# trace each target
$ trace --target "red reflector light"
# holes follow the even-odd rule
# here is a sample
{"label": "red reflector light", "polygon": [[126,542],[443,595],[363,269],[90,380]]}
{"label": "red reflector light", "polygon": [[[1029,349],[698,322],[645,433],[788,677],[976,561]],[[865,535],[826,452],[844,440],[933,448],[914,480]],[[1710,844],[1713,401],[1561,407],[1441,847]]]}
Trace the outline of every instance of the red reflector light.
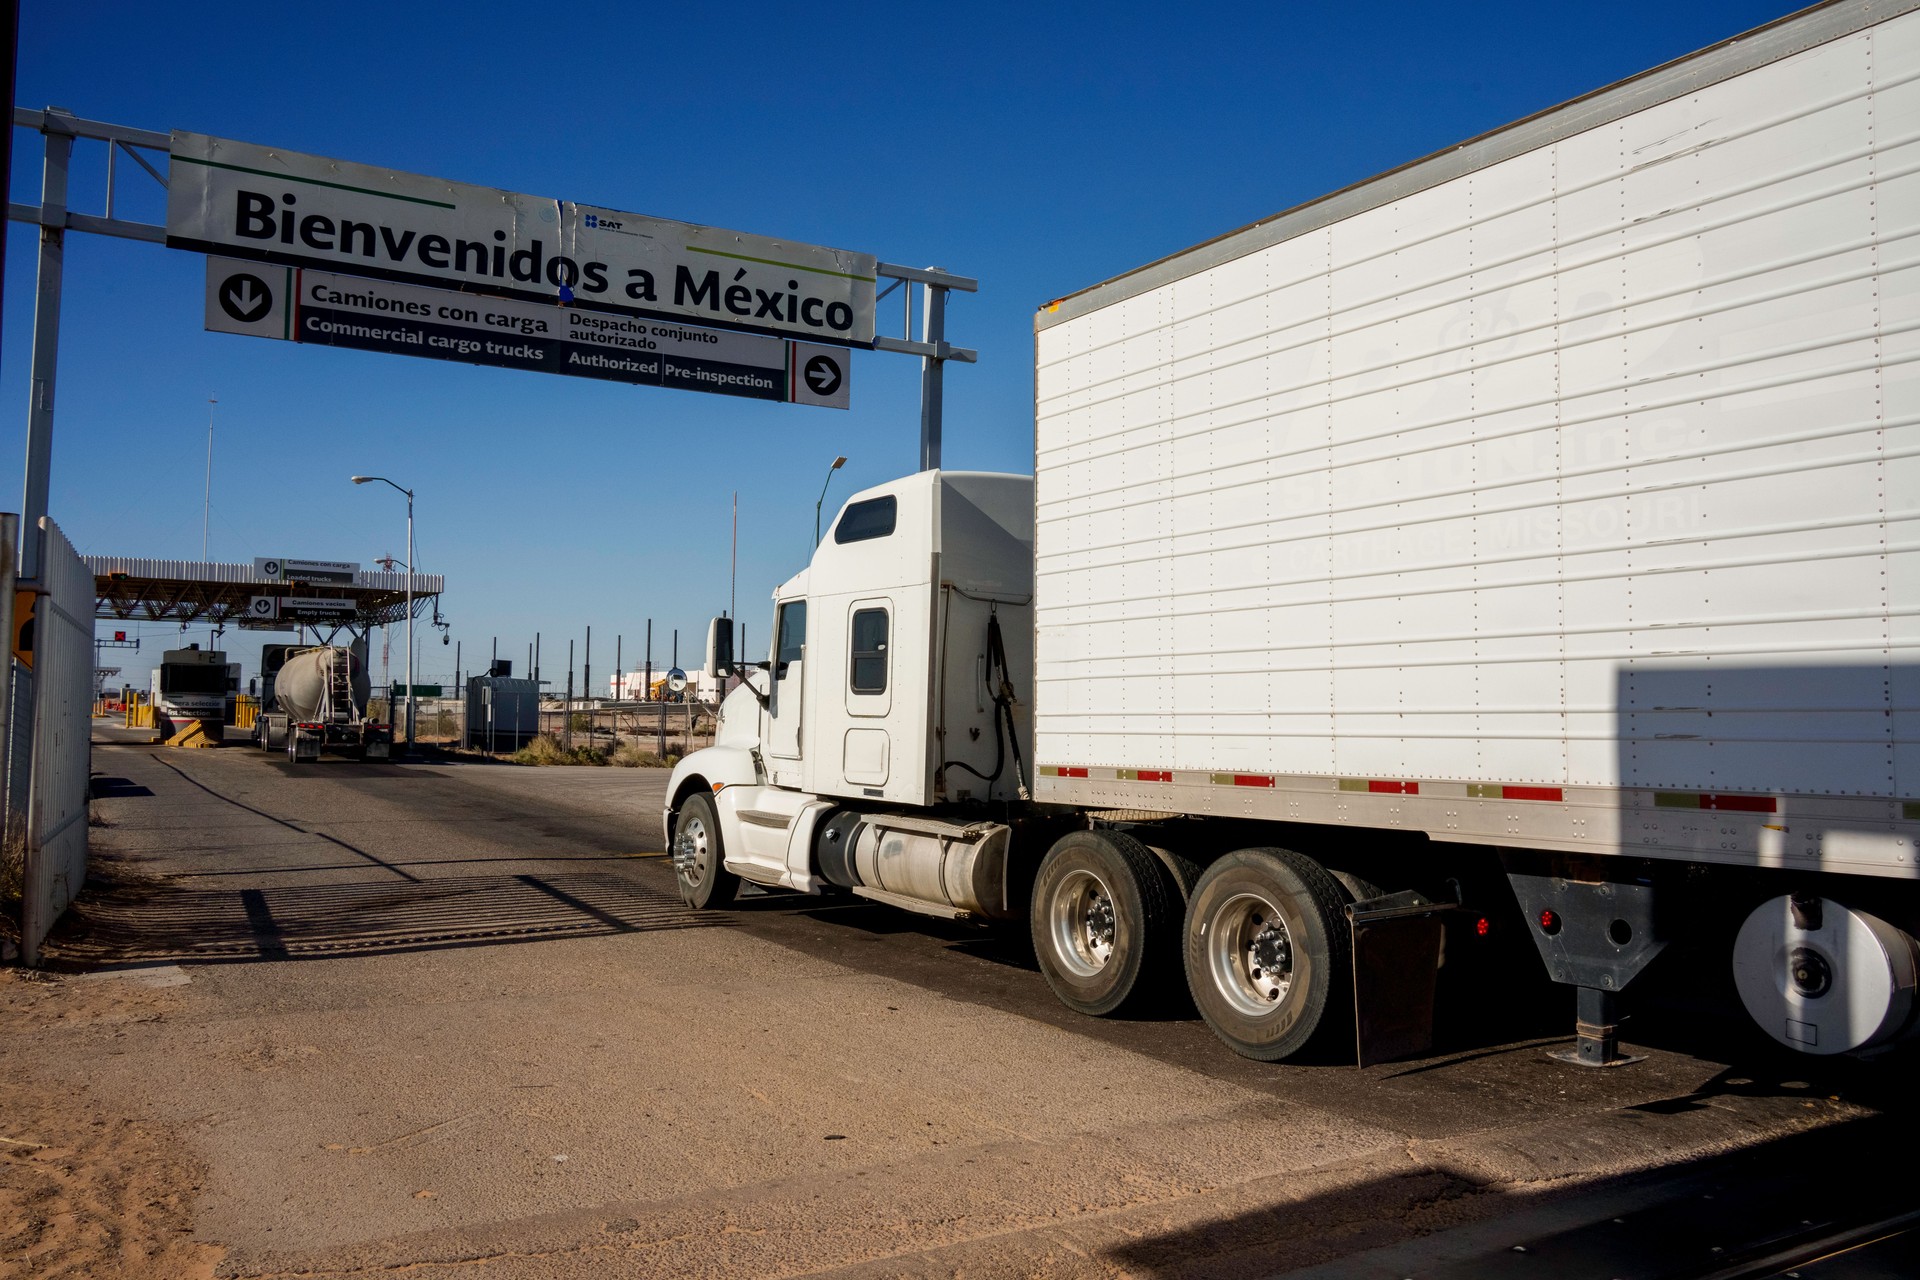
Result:
{"label": "red reflector light", "polygon": [[1542,931],[1550,936],[1560,931],[1561,921],[1557,914],[1549,908],[1541,912],[1539,916],[1539,925]]}
{"label": "red reflector light", "polygon": [[1480,916],[1475,923],[1475,931],[1477,936],[1482,937],[1488,936],[1490,932],[1490,920],[1484,916]]}
{"label": "red reflector light", "polygon": [[1772,813],[1777,811],[1776,798],[1768,796],[1730,795],[1701,795],[1699,806],[1703,809],[1740,812]]}

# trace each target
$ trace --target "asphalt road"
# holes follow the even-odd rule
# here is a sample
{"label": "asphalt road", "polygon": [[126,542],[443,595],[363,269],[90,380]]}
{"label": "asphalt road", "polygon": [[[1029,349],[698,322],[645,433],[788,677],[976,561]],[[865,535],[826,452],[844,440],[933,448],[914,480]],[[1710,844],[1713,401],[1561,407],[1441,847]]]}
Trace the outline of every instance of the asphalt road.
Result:
{"label": "asphalt road", "polygon": [[657,819],[665,772],[442,763],[294,766],[241,748],[195,751],[97,745],[96,883],[55,942],[58,964],[158,983],[142,1015],[39,1025],[0,1044],[0,1070],[166,1128],[203,1167],[192,1235],[224,1251],[221,1275],[501,1276],[890,1275],[1255,1276],[1332,1263],[1336,1274],[1416,1274],[1417,1259],[1507,1249],[1499,1225],[1550,1212],[1553,1232],[1660,1197],[1659,1179],[1717,1177],[1717,1158],[1762,1162],[1825,1129],[1863,1151],[1905,1123],[1905,1066],[1784,1058],[1684,1004],[1651,1009],[1636,1030],[1648,1060],[1619,1070],[1579,1070],[1546,1057],[1570,1032],[1570,1000],[1543,1007],[1531,980],[1486,978],[1448,994],[1458,1030],[1432,1059],[1372,1067],[1252,1064],[1229,1053],[1188,1010],[1141,1022],[1086,1020],[1053,1001],[1016,932],[992,934],[863,903],[759,894],[722,913],[692,913],[676,897]]}

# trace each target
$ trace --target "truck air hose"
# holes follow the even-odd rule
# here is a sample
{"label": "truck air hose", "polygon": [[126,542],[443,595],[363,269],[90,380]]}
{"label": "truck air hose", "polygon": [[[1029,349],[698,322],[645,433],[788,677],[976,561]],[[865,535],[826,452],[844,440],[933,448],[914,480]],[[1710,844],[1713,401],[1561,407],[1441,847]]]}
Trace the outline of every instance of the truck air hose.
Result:
{"label": "truck air hose", "polygon": [[[1016,792],[1023,801],[1030,798],[1024,782],[1024,772],[1012,710],[1016,699],[1004,650],[1004,645],[996,609],[990,610],[986,678],[995,705],[993,717],[996,739],[996,761],[992,774],[985,774],[964,762],[948,760],[941,765],[942,772],[949,768],[960,769],[979,777],[991,787],[1003,771],[1009,744],[1014,758]],[[993,689],[995,668],[999,671],[998,689]]]}

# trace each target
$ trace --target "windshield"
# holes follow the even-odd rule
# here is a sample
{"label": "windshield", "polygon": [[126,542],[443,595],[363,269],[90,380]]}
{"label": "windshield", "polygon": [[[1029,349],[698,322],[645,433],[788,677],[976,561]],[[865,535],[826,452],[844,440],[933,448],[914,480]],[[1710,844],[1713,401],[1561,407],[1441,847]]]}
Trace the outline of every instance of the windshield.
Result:
{"label": "windshield", "polygon": [[224,666],[193,665],[163,665],[161,669],[161,690],[163,694],[224,694],[227,690],[227,673]]}

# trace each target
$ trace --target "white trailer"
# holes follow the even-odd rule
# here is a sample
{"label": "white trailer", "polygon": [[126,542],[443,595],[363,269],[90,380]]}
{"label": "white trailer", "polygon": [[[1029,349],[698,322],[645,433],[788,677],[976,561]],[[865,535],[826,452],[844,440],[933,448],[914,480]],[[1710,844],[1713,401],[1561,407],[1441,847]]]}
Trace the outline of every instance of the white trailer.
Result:
{"label": "white trailer", "polygon": [[[1618,995],[1668,943],[1724,920],[1736,987],[1756,1022],[1783,1045],[1822,1054],[1885,1044],[1913,1024],[1920,896],[1920,12],[1904,1],[1821,6],[1060,300],[1037,315],[1034,506],[1017,514],[1010,479],[927,473],[855,496],[805,573],[782,587],[770,673],[726,703],[717,749],[683,760],[669,790],[676,862],[694,900],[712,900],[730,873],[806,891],[836,885],[946,913],[1029,914],[1043,974],[1073,1008],[1107,1014],[1182,967],[1200,1013],[1237,1052],[1277,1060],[1339,1030],[1353,984],[1361,1041],[1416,1048],[1447,907],[1484,928],[1524,927],[1554,979],[1580,989],[1576,1061],[1617,1063]],[[890,702],[876,713],[850,681],[877,656],[860,632],[860,610],[883,609]],[[839,534],[890,502],[889,530],[849,546]],[[1008,550],[1031,541],[1030,578]],[[954,562],[991,568],[969,587]]]}

